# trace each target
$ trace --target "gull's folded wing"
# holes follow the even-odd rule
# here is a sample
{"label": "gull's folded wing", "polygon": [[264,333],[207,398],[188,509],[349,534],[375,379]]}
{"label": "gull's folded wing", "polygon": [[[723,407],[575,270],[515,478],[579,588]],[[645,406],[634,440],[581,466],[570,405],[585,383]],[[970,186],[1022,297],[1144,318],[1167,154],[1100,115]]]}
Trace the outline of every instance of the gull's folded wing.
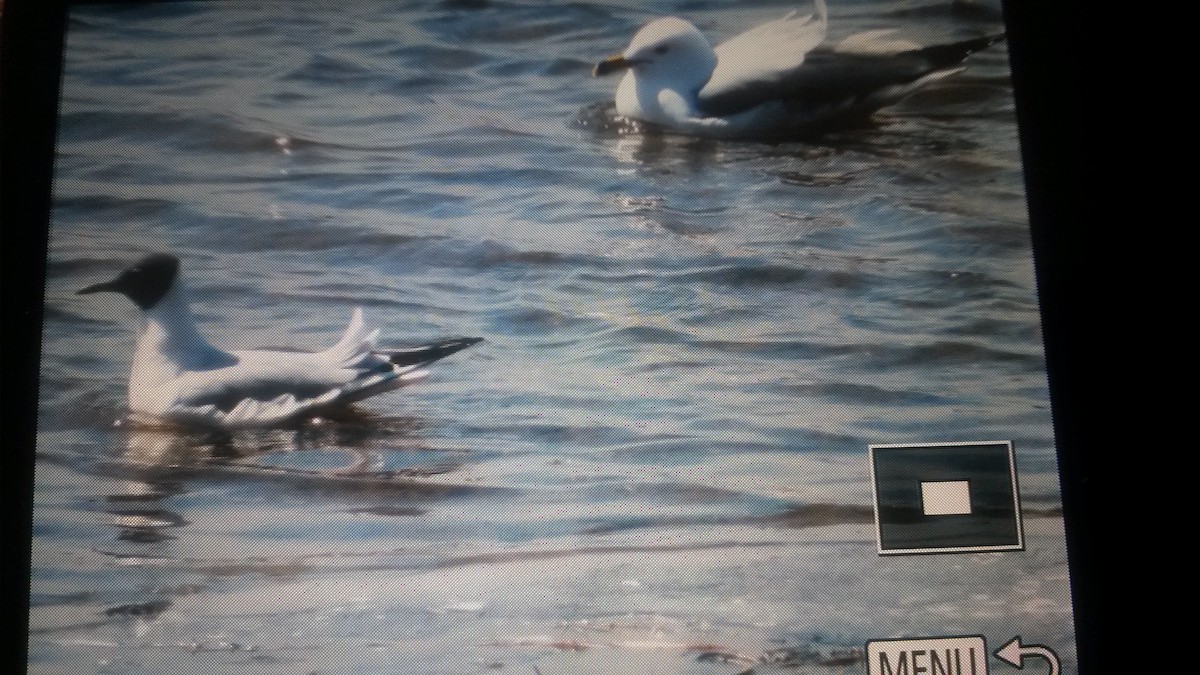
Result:
{"label": "gull's folded wing", "polygon": [[727,92],[738,89],[747,82],[770,81],[798,67],[804,62],[806,55],[825,40],[828,23],[828,12],[825,0],[816,0],[816,15],[798,16],[793,12],[784,17],[750,29],[716,46],[717,64],[713,73],[701,92],[701,98],[722,96]]}
{"label": "gull's folded wing", "polygon": [[406,349],[376,350],[375,345],[379,332],[364,326],[361,310],[357,309],[338,344],[322,352],[250,351],[232,352],[236,362],[230,366],[185,373],[176,378],[168,391],[163,391],[166,416],[182,421],[226,427],[255,426],[281,422],[331,406],[346,404],[423,380],[429,373],[421,367],[479,342],[481,338],[451,338]]}
{"label": "gull's folded wing", "polygon": [[989,36],[949,44],[904,51],[897,54],[863,54],[821,49],[809,53],[803,64],[789,71],[776,74],[772,79],[747,81],[714,94],[702,90],[699,104],[704,115],[729,116],[772,101],[783,101],[793,113],[814,117],[841,115],[859,108],[865,113],[899,99],[930,80],[951,74],[967,56],[1001,40],[1004,36]]}

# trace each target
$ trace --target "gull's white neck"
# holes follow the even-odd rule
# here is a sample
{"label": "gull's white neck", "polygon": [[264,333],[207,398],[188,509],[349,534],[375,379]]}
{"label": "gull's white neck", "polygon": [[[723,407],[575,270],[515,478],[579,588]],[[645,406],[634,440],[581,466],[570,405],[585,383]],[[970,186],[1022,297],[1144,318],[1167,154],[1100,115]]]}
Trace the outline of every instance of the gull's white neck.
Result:
{"label": "gull's white neck", "polygon": [[144,312],[144,321],[137,343],[134,366],[136,370],[139,363],[153,364],[156,370],[180,372],[184,370],[205,369],[227,360],[228,355],[210,344],[198,331],[183,292],[177,284],[153,306]]}
{"label": "gull's white neck", "polygon": [[176,385],[177,378],[186,372],[216,369],[236,363],[237,359],[211,345],[198,331],[181,289],[176,285],[150,309],[144,312],[144,320],[137,342],[130,373],[128,396],[131,410],[156,415],[162,414],[176,404],[181,392]]}

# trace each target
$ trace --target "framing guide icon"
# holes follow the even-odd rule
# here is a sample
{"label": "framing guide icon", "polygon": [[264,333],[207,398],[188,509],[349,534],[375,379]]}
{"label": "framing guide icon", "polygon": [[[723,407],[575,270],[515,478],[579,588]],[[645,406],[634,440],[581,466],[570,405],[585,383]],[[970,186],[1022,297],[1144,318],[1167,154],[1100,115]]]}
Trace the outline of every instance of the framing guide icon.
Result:
{"label": "framing guide icon", "polygon": [[878,551],[882,555],[1024,550],[1024,542],[1013,446],[1011,441],[981,441],[911,444],[870,445],[869,449]]}

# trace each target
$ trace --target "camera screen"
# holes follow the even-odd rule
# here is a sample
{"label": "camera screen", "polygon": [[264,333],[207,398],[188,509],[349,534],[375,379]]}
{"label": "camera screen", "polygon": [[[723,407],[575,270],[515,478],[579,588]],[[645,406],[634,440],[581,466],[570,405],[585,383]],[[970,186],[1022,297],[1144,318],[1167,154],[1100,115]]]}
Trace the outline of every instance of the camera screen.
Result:
{"label": "camera screen", "polygon": [[517,0],[161,2],[74,5],[69,9],[58,109],[38,401],[28,655],[30,673],[376,673],[962,675],[1078,672],[1059,471],[1005,19],[999,2],[860,0],[535,3]]}

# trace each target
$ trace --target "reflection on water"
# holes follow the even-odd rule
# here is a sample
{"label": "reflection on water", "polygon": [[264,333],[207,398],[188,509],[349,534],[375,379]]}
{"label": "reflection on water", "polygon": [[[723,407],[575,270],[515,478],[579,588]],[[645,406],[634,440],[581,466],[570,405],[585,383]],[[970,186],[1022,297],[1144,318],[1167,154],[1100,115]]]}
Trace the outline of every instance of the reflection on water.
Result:
{"label": "reflection on water", "polygon": [[[123,427],[110,434],[126,444],[121,456],[91,464],[98,519],[77,534],[90,544],[41,561],[40,572],[73,569],[74,583],[34,603],[31,643],[36,660],[85,655],[120,672],[187,672],[210,667],[209,656],[234,671],[256,664],[281,673],[338,658],[360,672],[407,672],[412,658],[442,659],[436,672],[467,672],[485,662],[521,672],[682,672],[709,673],[773,672],[864,673],[856,636],[873,630],[888,597],[926,592],[947,580],[947,569],[875,560],[869,505],[802,504],[750,494],[710,481],[660,483],[604,479],[571,459],[552,459],[566,490],[495,487],[511,469],[504,455],[440,452],[421,446],[418,420],[368,415],[352,423],[325,420],[293,429],[214,434],[176,429]],[[960,566],[942,603],[971,586],[984,570],[1020,594],[1047,592],[1062,561],[1044,551],[1023,570],[982,555]],[[817,632],[763,630],[781,615],[823,617]],[[1058,527],[1033,526],[1034,536],[1048,543]],[[1007,614],[985,620],[1007,625]]]}

